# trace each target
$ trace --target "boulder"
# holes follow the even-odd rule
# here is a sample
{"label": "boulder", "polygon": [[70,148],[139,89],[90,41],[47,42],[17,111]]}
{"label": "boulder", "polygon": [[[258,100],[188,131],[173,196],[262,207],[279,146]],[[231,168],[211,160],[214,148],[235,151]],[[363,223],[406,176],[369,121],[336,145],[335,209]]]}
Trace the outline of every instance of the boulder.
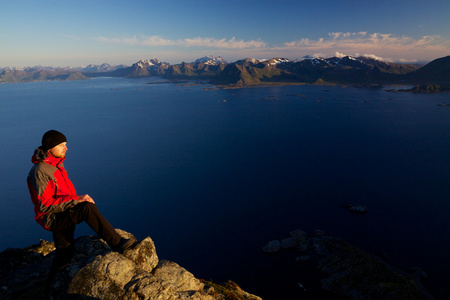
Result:
{"label": "boulder", "polygon": [[135,262],[138,267],[148,272],[152,272],[155,267],[157,266],[159,261],[154,243],[150,237],[147,237],[139,243],[134,247],[125,251],[124,256],[131,260]]}
{"label": "boulder", "polygon": [[[68,272],[76,275],[69,281],[62,282],[57,282],[53,287],[52,295],[58,296],[62,294],[75,295],[84,295],[99,299],[113,299],[115,296],[118,299],[122,298],[125,292],[124,288],[139,270],[136,264],[131,260],[124,258],[124,256],[116,252],[110,252],[106,254],[98,256],[91,262],[85,266],[73,273],[71,271],[73,267],[67,268]],[[65,286],[68,282],[67,293]],[[63,288],[58,289],[61,285]]]}
{"label": "boulder", "polygon": [[162,261],[155,270],[154,275],[156,277],[160,280],[163,286],[171,286],[179,291],[196,291],[200,290],[204,288],[204,284],[194,277],[195,276],[174,262],[168,261]]}

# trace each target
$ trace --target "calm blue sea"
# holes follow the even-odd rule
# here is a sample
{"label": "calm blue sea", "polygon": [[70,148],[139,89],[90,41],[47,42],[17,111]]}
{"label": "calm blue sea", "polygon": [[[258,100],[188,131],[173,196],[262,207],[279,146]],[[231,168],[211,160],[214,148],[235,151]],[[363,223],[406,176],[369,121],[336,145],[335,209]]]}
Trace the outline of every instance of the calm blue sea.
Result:
{"label": "calm blue sea", "polygon": [[[10,247],[25,247],[42,239],[51,240],[51,235],[35,223],[33,209],[26,185],[26,177],[32,165],[30,161],[34,149],[40,145],[42,134],[49,129],[59,130],[67,136],[69,149],[65,165],[79,194],[87,193],[95,199],[101,211],[115,227],[131,232],[140,239],[150,236],[155,242],[160,259],[174,260],[200,278],[222,281],[231,279],[250,292],[271,300],[281,289],[294,298],[300,292],[294,271],[284,266],[294,257],[261,254],[260,250],[269,240],[286,238],[290,231],[299,228],[311,233],[317,229],[344,238],[353,244],[375,254],[390,257],[390,262],[402,268],[421,267],[429,276],[425,282],[428,289],[437,296],[449,296],[450,241],[447,236],[450,231],[450,107],[436,105],[450,100],[450,94],[427,95],[341,87],[305,86],[265,87],[216,91],[206,84],[188,85],[164,82],[159,78],[132,79],[118,78],[98,78],[84,81],[0,84],[0,154],[1,160],[0,185],[0,251]],[[340,206],[344,203],[362,204],[369,208],[368,215],[353,215]],[[83,224],[77,231],[76,235],[92,235],[92,230]]]}

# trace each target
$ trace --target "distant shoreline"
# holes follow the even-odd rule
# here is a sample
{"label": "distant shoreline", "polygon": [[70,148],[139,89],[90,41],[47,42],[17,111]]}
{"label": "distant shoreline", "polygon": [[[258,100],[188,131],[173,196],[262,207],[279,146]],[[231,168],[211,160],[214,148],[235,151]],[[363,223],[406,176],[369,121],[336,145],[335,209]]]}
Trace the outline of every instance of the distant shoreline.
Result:
{"label": "distant shoreline", "polygon": [[[147,78],[161,77],[163,80],[153,82],[149,82],[146,84],[163,84],[168,83],[179,84],[191,82],[197,82],[185,85],[193,86],[192,85],[208,84],[212,86],[211,88],[205,88],[205,90],[225,89],[261,88],[279,86],[298,86],[302,85],[307,86],[323,86],[347,88],[352,87],[356,88],[377,89],[381,89],[385,86],[396,86],[400,87],[409,86],[413,87],[409,89],[386,89],[385,92],[398,93],[416,93],[431,94],[450,93],[450,86],[442,86],[434,84],[426,85],[398,84],[363,84],[341,83],[333,83],[320,80],[316,82],[264,82],[248,84],[216,84],[208,80],[197,78],[165,78],[161,76],[148,76]],[[80,78],[69,78],[63,79],[58,78],[54,79],[17,81],[11,82],[0,82],[0,84],[13,84],[22,83],[45,82],[59,82],[85,80],[91,80],[101,78],[113,78],[144,79],[147,77],[139,77],[135,78],[111,76],[100,76]]]}

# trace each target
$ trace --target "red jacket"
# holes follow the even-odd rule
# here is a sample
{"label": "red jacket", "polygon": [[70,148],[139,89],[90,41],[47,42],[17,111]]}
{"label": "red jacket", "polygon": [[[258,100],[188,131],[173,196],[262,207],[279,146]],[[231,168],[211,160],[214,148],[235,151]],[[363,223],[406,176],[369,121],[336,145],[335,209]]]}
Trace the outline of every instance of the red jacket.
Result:
{"label": "red jacket", "polygon": [[35,220],[48,231],[52,229],[53,218],[55,213],[62,212],[78,204],[78,196],[72,183],[69,179],[63,165],[64,158],[57,158],[39,148],[37,148],[32,157],[32,161],[34,165],[31,169],[27,178],[28,187],[32,201],[34,205],[35,214]]}

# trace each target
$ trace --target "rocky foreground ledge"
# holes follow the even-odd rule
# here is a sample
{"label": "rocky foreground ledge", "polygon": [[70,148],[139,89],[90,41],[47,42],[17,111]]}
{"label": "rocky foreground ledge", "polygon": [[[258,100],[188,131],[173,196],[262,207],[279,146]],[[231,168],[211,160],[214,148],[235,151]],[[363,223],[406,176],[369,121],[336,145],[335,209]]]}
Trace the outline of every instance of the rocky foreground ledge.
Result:
{"label": "rocky foreground ledge", "polygon": [[[162,299],[223,300],[227,299],[246,300],[261,300],[261,298],[243,291],[238,285],[230,281],[223,284],[217,284],[200,280],[175,262],[159,260],[152,239],[148,237],[138,243],[134,248],[126,250],[123,255],[112,251],[104,241],[95,236],[77,238],[75,245],[75,255],[71,262],[59,271],[52,285],[51,294],[51,299]],[[52,242],[41,240],[40,244],[21,249],[10,248],[0,253],[0,299],[42,299],[46,279],[54,254],[55,247]],[[121,230],[117,230],[122,237],[134,237],[129,233]]]}

